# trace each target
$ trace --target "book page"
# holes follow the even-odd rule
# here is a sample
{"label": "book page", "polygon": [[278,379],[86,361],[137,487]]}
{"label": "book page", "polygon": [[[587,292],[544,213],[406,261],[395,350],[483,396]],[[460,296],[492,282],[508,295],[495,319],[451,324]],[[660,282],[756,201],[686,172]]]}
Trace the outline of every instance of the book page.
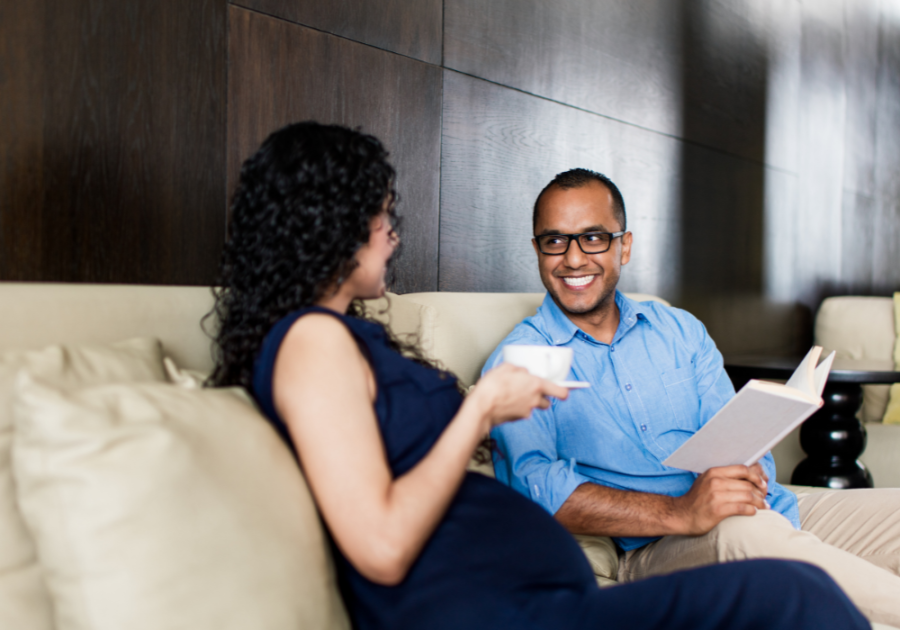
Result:
{"label": "book page", "polygon": [[816,390],[816,384],[814,380],[814,369],[817,363],[822,350],[821,346],[813,346],[798,366],[790,378],[784,385],[801,391],[815,397],[820,397],[820,393]]}
{"label": "book page", "polygon": [[814,377],[814,383],[816,391],[819,397],[821,397],[836,354],[833,350],[819,365],[815,370]]}
{"label": "book page", "polygon": [[662,463],[665,465],[699,473],[714,467],[738,464],[751,465],[756,462],[786,435],[818,409],[822,404],[820,399],[816,402],[806,401],[794,396],[782,396],[771,392],[769,388],[754,387],[754,380],[750,382],[703,427]]}

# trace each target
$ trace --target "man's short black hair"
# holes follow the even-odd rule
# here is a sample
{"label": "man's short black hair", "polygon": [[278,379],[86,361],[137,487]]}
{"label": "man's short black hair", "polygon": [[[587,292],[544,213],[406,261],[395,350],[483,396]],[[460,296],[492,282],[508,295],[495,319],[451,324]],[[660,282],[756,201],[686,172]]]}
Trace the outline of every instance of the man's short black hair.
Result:
{"label": "man's short black hair", "polygon": [[533,209],[533,231],[536,227],[538,217],[540,200],[547,190],[556,185],[563,190],[581,187],[593,181],[600,183],[608,189],[613,198],[612,210],[616,219],[619,223],[622,231],[626,231],[626,216],[624,200],[621,193],[617,187],[607,176],[594,171],[582,168],[576,168],[557,174],[551,182],[547,184],[536,198]]}

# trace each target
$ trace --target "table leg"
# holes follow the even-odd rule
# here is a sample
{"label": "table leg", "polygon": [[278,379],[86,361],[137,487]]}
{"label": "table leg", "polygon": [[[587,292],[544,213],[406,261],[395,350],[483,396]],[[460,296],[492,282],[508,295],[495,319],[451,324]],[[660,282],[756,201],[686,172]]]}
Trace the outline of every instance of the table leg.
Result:
{"label": "table leg", "polygon": [[808,457],[799,463],[792,474],[791,483],[797,485],[828,487],[836,489],[873,487],[873,481],[870,473],[858,459],[865,449],[867,437],[864,426],[854,417],[862,402],[862,391],[860,385],[853,383],[827,383],[823,394],[824,406],[803,423],[800,434],[801,445]]}

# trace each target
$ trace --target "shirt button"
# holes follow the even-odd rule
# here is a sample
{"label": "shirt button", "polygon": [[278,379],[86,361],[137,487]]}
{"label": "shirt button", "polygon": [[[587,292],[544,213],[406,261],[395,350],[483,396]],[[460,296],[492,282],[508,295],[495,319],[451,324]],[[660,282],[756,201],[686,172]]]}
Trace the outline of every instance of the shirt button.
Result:
{"label": "shirt button", "polygon": [[615,348],[614,347],[610,347],[610,352],[614,352],[615,350]]}
{"label": "shirt button", "polygon": [[647,430],[647,426],[645,424],[641,424],[640,427],[642,431],[646,431]]}
{"label": "shirt button", "polygon": [[632,385],[629,383],[630,384],[626,384],[625,389],[629,391],[632,389]]}

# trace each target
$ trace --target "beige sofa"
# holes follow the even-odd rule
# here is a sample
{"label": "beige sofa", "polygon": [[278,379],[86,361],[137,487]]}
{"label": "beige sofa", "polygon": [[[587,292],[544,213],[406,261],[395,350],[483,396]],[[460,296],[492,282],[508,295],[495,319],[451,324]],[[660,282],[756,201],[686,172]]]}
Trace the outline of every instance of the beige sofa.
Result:
{"label": "beige sofa", "polygon": [[[157,630],[168,628],[337,630],[350,627],[336,588],[328,544],[308,490],[292,456],[240,391],[198,389],[198,376],[212,368],[208,340],[198,324],[213,302],[207,288],[0,283],[0,627],[21,630]],[[517,322],[534,312],[542,295],[425,293],[396,296],[370,304],[370,310],[400,334],[416,336],[426,352],[456,372],[466,384],[474,382],[487,355]],[[617,558],[609,538],[583,537],[580,541],[601,585],[614,582]],[[784,451],[779,464],[792,467],[791,452]]]}

